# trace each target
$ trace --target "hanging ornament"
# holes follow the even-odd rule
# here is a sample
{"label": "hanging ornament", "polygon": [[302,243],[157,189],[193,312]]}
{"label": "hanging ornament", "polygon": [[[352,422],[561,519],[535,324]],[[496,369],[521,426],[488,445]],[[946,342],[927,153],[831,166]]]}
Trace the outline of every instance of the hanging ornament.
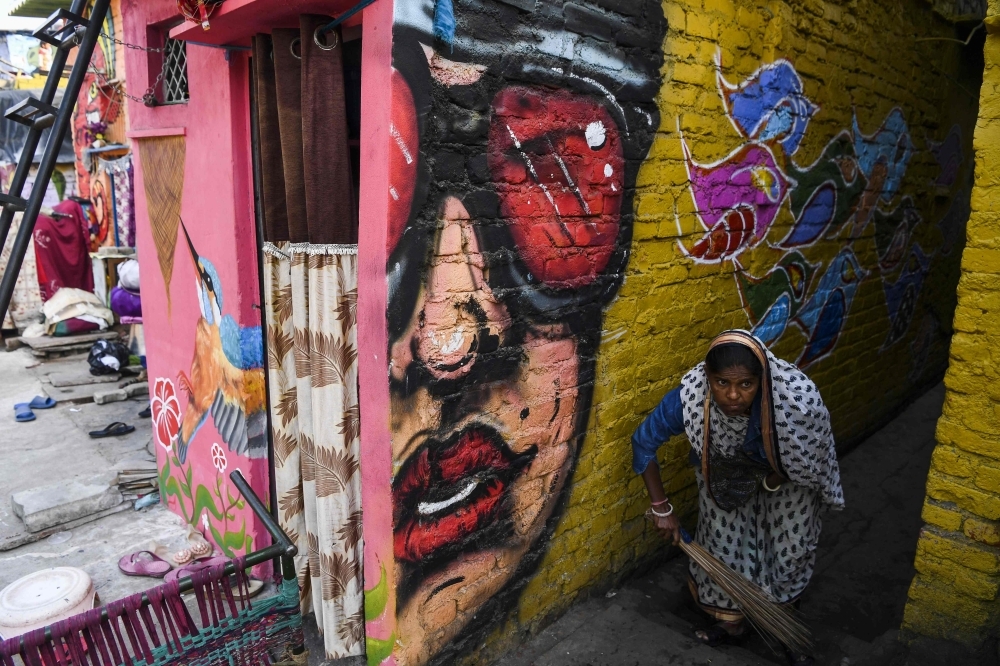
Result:
{"label": "hanging ornament", "polygon": [[209,19],[214,11],[225,0],[177,0],[178,11],[188,20],[200,24],[204,30],[209,30],[210,26]]}

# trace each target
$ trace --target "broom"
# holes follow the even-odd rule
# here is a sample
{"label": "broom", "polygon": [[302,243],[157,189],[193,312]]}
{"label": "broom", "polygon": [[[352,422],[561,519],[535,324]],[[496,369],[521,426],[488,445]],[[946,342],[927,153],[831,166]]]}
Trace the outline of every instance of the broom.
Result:
{"label": "broom", "polygon": [[728,594],[739,607],[752,626],[760,632],[765,632],[773,636],[790,649],[796,652],[807,654],[811,653],[813,645],[812,635],[810,630],[791,607],[779,604],[761,588],[717,559],[703,547],[694,541],[690,534],[681,527],[681,549],[699,566]]}

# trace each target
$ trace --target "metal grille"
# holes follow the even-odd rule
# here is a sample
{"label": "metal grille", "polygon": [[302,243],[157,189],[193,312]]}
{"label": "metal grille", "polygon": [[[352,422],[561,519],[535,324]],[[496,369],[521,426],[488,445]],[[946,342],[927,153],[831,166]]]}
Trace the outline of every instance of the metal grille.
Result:
{"label": "metal grille", "polygon": [[186,53],[186,43],[181,40],[176,40],[167,38],[164,45],[163,62],[163,104],[170,104],[187,103],[189,98]]}

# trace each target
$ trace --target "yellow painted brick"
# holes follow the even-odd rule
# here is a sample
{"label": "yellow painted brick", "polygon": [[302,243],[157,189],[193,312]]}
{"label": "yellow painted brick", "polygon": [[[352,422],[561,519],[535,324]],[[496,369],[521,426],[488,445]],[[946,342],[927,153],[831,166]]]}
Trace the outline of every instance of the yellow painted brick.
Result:
{"label": "yellow painted brick", "polygon": [[1000,555],[996,550],[984,548],[977,543],[965,539],[962,535],[950,534],[946,536],[935,533],[929,529],[922,529],[917,548],[918,556],[924,554],[941,559],[945,559],[965,567],[988,574],[995,574],[1000,573]]}
{"label": "yellow painted brick", "polygon": [[995,494],[985,492],[977,488],[973,488],[960,484],[961,480],[946,476],[932,469],[928,475],[927,486],[927,494],[937,500],[951,502],[966,510],[991,520],[1000,519],[1000,498]]}
{"label": "yellow painted brick", "polygon": [[909,592],[909,599],[919,607],[931,609],[936,613],[949,618],[954,622],[958,621],[965,625],[979,627],[990,621],[993,613],[989,603],[955,594],[954,588],[943,585],[939,586],[925,580],[923,576],[918,575],[911,586]]}
{"label": "yellow painted brick", "polygon": [[975,466],[974,461],[967,456],[964,456],[954,449],[947,447],[937,446],[932,456],[932,466],[939,471],[954,477],[965,478],[972,477],[975,473]]}
{"label": "yellow painted brick", "polygon": [[944,507],[929,500],[926,500],[923,506],[921,516],[924,521],[928,523],[945,529],[951,531],[958,531],[962,526],[963,518],[962,514],[955,510]]}
{"label": "yellow painted brick", "polygon": [[1000,492],[1000,469],[990,467],[982,466],[976,471],[975,482],[978,487],[994,493]]}
{"label": "yellow painted brick", "polygon": [[1000,577],[957,566],[952,562],[934,557],[921,551],[915,559],[915,568],[920,574],[929,579],[933,578],[942,583],[949,583],[956,592],[971,598],[987,601],[995,599],[1000,585]]}
{"label": "yellow painted brick", "polygon": [[705,12],[694,11],[696,12],[689,12],[686,16],[686,32],[690,35],[710,39],[716,38],[716,30],[712,21]]}
{"label": "yellow painted brick", "polygon": [[989,522],[975,518],[968,518],[963,525],[963,533],[969,538],[993,547],[1000,546],[1000,528],[996,522]]}

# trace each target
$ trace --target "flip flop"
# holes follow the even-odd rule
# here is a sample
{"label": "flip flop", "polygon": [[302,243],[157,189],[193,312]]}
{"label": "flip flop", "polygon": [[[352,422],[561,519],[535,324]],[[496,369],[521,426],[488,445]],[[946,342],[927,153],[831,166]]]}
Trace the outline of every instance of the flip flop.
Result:
{"label": "flip flop", "polygon": [[127,555],[121,558],[118,563],[118,567],[125,575],[132,576],[145,576],[157,578],[163,578],[167,573],[171,571],[171,565],[167,562],[152,552],[143,550]]}
{"label": "flip flop", "polygon": [[47,396],[36,396],[30,401],[29,405],[31,409],[50,409],[55,407],[57,403],[55,400]]}
{"label": "flip flop", "polygon": [[138,413],[138,416],[144,418],[150,418],[151,416],[151,408],[149,405]]}
{"label": "flip flop", "polygon": [[222,556],[213,556],[195,559],[170,571],[164,578],[164,582],[171,582],[182,577],[189,577],[195,572],[220,564],[228,563],[229,559]]}
{"label": "flip flop", "polygon": [[27,422],[34,421],[36,417],[31,410],[29,403],[19,403],[14,405],[15,416],[16,422]]}
{"label": "flip flop", "polygon": [[113,436],[125,435],[135,431],[135,427],[121,422],[113,422],[103,429],[89,432],[89,436],[92,438],[103,438]]}

